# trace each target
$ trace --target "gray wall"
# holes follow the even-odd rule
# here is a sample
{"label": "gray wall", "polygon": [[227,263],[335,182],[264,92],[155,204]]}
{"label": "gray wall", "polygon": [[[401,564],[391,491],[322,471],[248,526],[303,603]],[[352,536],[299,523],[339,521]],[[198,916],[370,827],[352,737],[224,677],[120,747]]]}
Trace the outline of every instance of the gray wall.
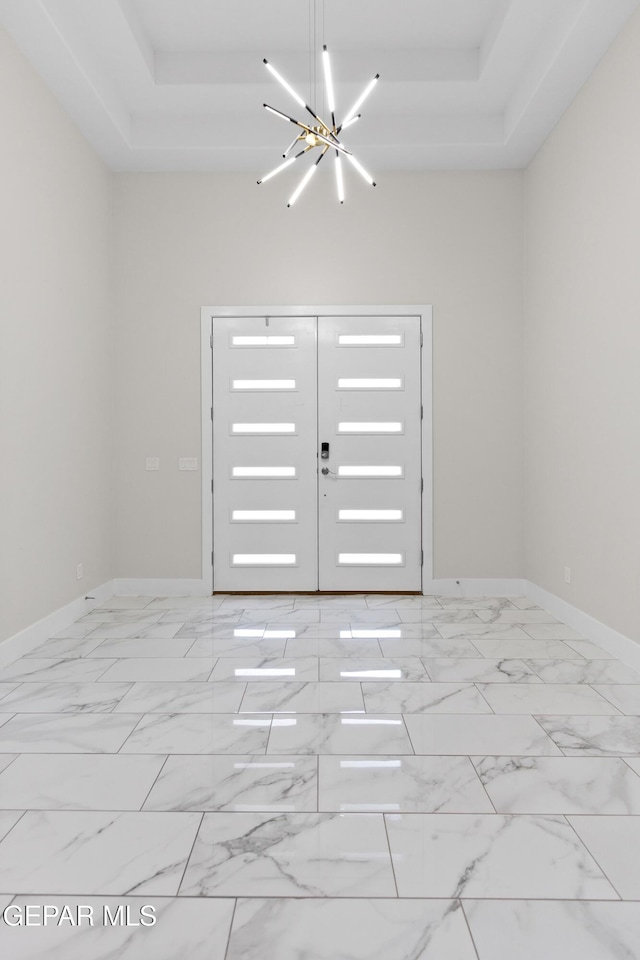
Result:
{"label": "gray wall", "polygon": [[[640,191],[640,14],[633,16],[526,172],[526,278],[525,391],[526,401],[525,468],[526,574],[531,580],[627,635],[640,639]],[[572,584],[564,583],[564,565],[572,567]]]}
{"label": "gray wall", "polygon": [[[200,474],[177,472],[178,456],[198,456],[200,441],[199,331],[201,305],[431,303],[434,308],[434,576],[439,577],[516,577],[522,575],[522,323],[523,319],[522,172],[383,174],[375,191],[350,179],[348,201],[342,209],[335,203],[333,178],[319,174],[294,209],[285,208],[289,183],[274,181],[258,188],[250,177],[238,175],[117,175],[115,179],[117,467],[117,571],[119,577],[200,577]],[[145,456],[160,456],[160,473],[145,473]]]}
{"label": "gray wall", "polygon": [[[4,32],[0,30],[0,262],[2,266],[0,304],[0,639],[15,633],[112,577],[113,496],[111,467],[112,389],[112,319],[110,313],[110,175]],[[76,563],[83,562],[85,580],[76,582]]]}

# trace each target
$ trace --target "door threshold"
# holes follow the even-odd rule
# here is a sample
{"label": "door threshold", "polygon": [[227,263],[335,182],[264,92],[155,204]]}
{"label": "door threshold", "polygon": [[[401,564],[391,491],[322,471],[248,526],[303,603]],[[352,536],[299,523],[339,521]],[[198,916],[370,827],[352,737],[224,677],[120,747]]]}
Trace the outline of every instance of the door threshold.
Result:
{"label": "door threshold", "polygon": [[243,596],[267,596],[271,595],[280,596],[286,595],[301,596],[348,596],[377,595],[400,596],[422,596],[421,591],[382,591],[378,590],[340,591],[289,591],[285,590],[277,591],[263,591],[253,590],[251,591],[214,591],[212,595]]}

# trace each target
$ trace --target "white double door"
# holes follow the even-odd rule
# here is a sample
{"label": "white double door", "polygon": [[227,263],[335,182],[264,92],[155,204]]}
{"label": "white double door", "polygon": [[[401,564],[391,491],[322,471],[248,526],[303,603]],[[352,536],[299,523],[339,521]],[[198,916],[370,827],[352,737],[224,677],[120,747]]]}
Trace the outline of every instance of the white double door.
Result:
{"label": "white double door", "polygon": [[420,317],[303,317],[215,318],[213,338],[213,404],[214,590],[219,591],[419,591],[421,587],[421,340]]}

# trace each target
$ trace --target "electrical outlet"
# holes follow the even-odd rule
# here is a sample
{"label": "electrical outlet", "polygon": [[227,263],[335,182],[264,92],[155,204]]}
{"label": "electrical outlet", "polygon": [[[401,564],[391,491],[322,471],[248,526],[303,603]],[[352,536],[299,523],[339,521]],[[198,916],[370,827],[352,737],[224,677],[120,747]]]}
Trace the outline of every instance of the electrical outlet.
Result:
{"label": "electrical outlet", "polygon": [[160,468],[160,461],[158,457],[146,457],[146,471],[158,471]]}
{"label": "electrical outlet", "polygon": [[76,580],[82,580],[83,578],[83,564],[79,562],[76,566]]}
{"label": "electrical outlet", "polygon": [[565,583],[570,584],[571,582],[571,569],[569,566],[565,566],[564,569],[564,579]]}
{"label": "electrical outlet", "polygon": [[189,470],[194,471],[198,469],[198,462],[197,458],[179,458],[179,470]]}

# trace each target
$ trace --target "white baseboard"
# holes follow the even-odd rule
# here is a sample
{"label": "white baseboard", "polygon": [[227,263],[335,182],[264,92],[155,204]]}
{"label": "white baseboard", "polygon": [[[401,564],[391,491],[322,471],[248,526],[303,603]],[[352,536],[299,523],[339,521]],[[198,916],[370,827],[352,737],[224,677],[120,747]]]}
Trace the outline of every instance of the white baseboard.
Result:
{"label": "white baseboard", "polygon": [[209,586],[204,580],[198,579],[117,579],[113,581],[114,587],[114,595],[119,596],[179,597],[206,597],[211,595],[211,590]]}
{"label": "white baseboard", "polygon": [[425,580],[423,587],[423,595],[438,595],[448,597],[492,597],[525,596],[526,581],[522,579],[445,579]]}
{"label": "white baseboard", "polygon": [[40,620],[0,643],[0,666],[4,666],[27,654],[40,644],[82,617],[114,595],[114,581],[108,581],[83,596],[56,610]]}
{"label": "white baseboard", "polygon": [[560,620],[628,665],[636,669],[640,669],[640,643],[608,626],[573,605],[529,581],[525,581],[525,592],[526,596],[551,613]]}

